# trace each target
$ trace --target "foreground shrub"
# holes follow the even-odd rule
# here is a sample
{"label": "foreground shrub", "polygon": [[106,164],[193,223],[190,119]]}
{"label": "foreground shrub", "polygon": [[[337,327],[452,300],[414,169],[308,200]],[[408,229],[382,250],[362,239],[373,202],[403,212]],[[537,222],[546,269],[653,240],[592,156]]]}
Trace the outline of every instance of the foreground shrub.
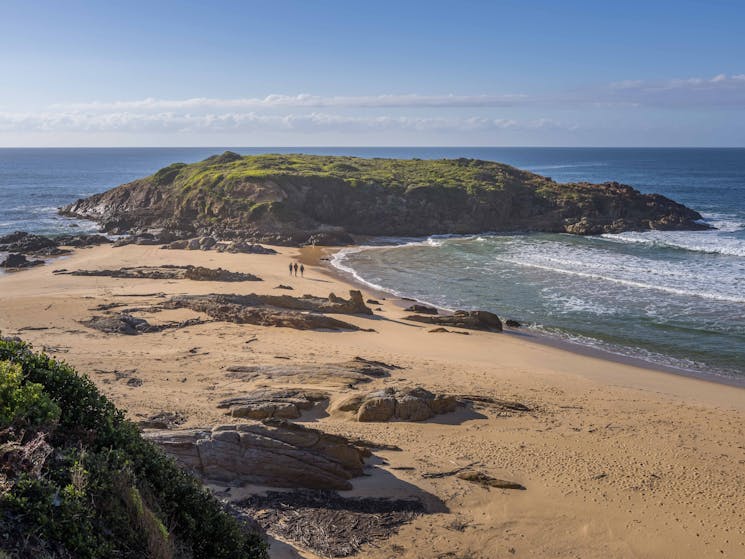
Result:
{"label": "foreground shrub", "polygon": [[223,506],[190,475],[182,470],[158,448],[143,439],[139,432],[87,377],[80,375],[69,366],[40,353],[33,353],[24,343],[0,340],[0,549],[14,557],[139,558],[167,559],[173,557],[228,559],[266,558],[266,546],[261,536],[250,532],[226,511]]}

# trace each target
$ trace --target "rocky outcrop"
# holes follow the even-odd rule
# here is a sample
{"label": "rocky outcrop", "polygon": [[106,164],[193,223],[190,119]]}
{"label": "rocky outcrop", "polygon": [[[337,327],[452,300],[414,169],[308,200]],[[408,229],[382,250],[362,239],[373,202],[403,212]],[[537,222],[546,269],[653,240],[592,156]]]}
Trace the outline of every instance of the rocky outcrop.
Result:
{"label": "rocky outcrop", "polygon": [[123,313],[118,315],[108,316],[95,316],[80,323],[86,326],[105,333],[113,334],[136,335],[146,333],[154,333],[169,329],[182,328],[203,323],[203,321],[196,318],[178,322],[171,322],[159,325],[152,325],[147,320]]}
{"label": "rocky outcrop", "polygon": [[417,386],[417,388],[401,389],[389,388],[350,397],[338,403],[334,406],[335,411],[354,412],[356,420],[362,422],[383,422],[395,419],[406,421],[421,421],[429,419],[435,415],[452,412],[457,408],[458,400],[456,396],[443,394],[436,394]]}
{"label": "rocky outcrop", "polygon": [[321,391],[298,389],[259,389],[242,396],[223,400],[218,404],[218,408],[227,409],[227,413],[233,417],[260,420],[271,418],[296,419],[301,417],[302,412],[312,410],[318,403],[328,399],[328,394]]}
{"label": "rocky outcrop", "polygon": [[0,237],[0,251],[5,252],[25,253],[26,254],[57,247],[57,243],[50,238],[42,236],[19,231]]}
{"label": "rocky outcrop", "polygon": [[107,232],[126,233],[157,230],[177,239],[201,236],[285,245],[314,244],[340,245],[353,243],[352,235],[420,236],[449,233],[468,234],[489,231],[538,231],[582,234],[615,233],[628,230],[669,229],[703,229],[700,214],[661,195],[640,193],[632,187],[612,182],[559,184],[548,178],[497,163],[471,159],[439,160],[402,160],[300,155],[265,155],[241,157],[232,153],[229,162],[222,156],[189,165],[179,164],[166,167],[153,175],[73,203],[62,210],[62,214],[99,221]]}
{"label": "rocky outcrop", "polygon": [[502,322],[496,314],[486,311],[456,311],[451,315],[433,316],[411,315],[404,318],[407,320],[437,325],[443,327],[447,326],[467,329],[493,331],[502,331]]}
{"label": "rocky outcrop", "polygon": [[261,281],[260,277],[247,273],[232,272],[221,268],[213,269],[200,266],[191,266],[164,265],[160,266],[148,266],[126,267],[115,270],[78,270],[70,272],[59,272],[77,276],[98,276],[118,278],[171,280],[186,279],[198,281],[236,282],[253,281]]}
{"label": "rocky outcrop", "polygon": [[0,251],[53,256],[57,254],[65,253],[57,248],[61,246],[75,247],[77,248],[88,247],[113,242],[105,236],[93,234],[67,235],[62,235],[55,237],[48,237],[20,231],[19,231],[0,237]]}
{"label": "rocky outcrop", "polygon": [[169,454],[205,480],[237,484],[256,484],[283,487],[321,489],[351,489],[350,479],[362,475],[365,458],[370,452],[352,444],[346,439],[282,420],[272,419],[259,422],[220,426],[210,429],[175,430],[147,432],[145,436],[162,447]]}
{"label": "rocky outcrop", "polygon": [[331,294],[326,298],[315,297],[308,295],[297,297],[286,295],[234,295],[224,294],[192,295],[173,297],[162,306],[165,308],[186,308],[207,314],[213,319],[237,323],[296,328],[301,329],[360,330],[358,326],[318,313],[351,314],[372,314],[372,310],[365,305],[360,292],[352,289],[349,299],[344,299]]}
{"label": "rocky outcrop", "polygon": [[0,268],[15,269],[20,269],[32,267],[45,264],[43,260],[29,260],[22,254],[11,253],[5,259],[0,262]]}
{"label": "rocky outcrop", "polygon": [[214,250],[220,252],[254,254],[277,254],[277,250],[244,240],[226,241],[219,241],[210,236],[198,238],[186,239],[173,241],[161,247],[162,249],[179,250],[200,250],[205,251]]}

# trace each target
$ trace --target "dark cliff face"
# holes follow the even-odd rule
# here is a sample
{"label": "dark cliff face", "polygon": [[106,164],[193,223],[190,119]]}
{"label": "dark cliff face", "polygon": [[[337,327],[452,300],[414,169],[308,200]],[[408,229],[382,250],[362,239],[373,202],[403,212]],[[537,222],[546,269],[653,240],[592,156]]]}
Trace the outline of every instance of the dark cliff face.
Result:
{"label": "dark cliff face", "polygon": [[434,234],[466,234],[490,231],[537,231],[585,234],[654,229],[703,229],[698,213],[661,195],[644,195],[630,187],[616,183],[594,184],[585,183],[559,184],[546,178],[501,164],[475,160],[369,160],[346,157],[303,156],[239,156],[228,153],[192,165],[174,164],[150,176],[79,201],[61,210],[64,214],[96,220],[112,234],[160,228],[172,237],[209,233],[227,238],[240,237],[292,245],[312,240],[324,243],[350,242],[348,235],[423,236]]}

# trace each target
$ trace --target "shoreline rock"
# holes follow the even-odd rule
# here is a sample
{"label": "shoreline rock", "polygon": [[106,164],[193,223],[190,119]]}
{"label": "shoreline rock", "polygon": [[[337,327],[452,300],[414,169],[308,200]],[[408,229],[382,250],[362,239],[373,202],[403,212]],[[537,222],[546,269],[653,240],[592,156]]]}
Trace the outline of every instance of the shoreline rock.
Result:
{"label": "shoreline rock", "polygon": [[457,328],[498,332],[503,330],[502,322],[497,315],[488,311],[465,311],[459,310],[451,315],[428,316],[420,315],[410,315],[403,318],[406,320],[425,323],[443,327],[447,326]]}

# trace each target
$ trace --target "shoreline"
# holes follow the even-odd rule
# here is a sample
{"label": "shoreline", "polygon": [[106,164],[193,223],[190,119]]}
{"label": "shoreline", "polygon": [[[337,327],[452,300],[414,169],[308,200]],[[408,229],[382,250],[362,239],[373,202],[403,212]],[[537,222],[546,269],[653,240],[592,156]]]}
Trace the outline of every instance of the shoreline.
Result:
{"label": "shoreline", "polygon": [[[505,329],[502,333],[509,336],[515,336],[525,340],[582,356],[595,358],[661,373],[673,375],[736,388],[745,389],[745,378],[734,378],[725,374],[707,373],[659,363],[639,357],[616,353],[610,350],[562,338],[525,326],[518,329]],[[389,291],[379,286],[374,286],[360,279],[351,273],[336,267],[330,261],[332,256],[345,249],[355,247],[313,247],[315,252],[308,254],[305,250],[312,247],[300,247],[298,259],[308,265],[321,267],[331,275],[342,281],[353,284],[359,288],[391,299],[403,309],[409,301],[430,306],[451,314],[452,310],[429,302],[399,295],[396,289]]]}

